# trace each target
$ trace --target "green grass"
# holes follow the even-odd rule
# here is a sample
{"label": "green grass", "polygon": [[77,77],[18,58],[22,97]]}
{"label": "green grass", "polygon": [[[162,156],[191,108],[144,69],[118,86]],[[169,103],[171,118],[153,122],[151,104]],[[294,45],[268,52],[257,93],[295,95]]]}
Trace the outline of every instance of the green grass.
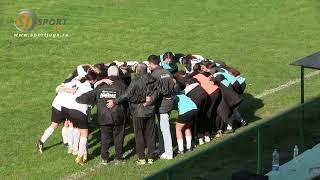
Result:
{"label": "green grass", "polygon": [[[290,62],[319,50],[318,32],[320,27],[319,18],[320,3],[316,0],[304,1],[300,0],[266,1],[233,0],[229,1],[217,0],[178,0],[174,1],[164,0],[160,1],[152,0],[102,0],[90,1],[78,0],[62,1],[18,1],[2,0],[0,4],[0,95],[0,110],[2,126],[0,133],[0,173],[4,178],[13,179],[63,178],[96,165],[101,160],[98,155],[84,167],[78,167],[73,162],[74,158],[67,155],[61,145],[51,147],[41,155],[35,152],[34,144],[50,122],[50,106],[55,94],[54,89],[79,63],[109,62],[115,59],[132,59],[145,60],[149,54],[157,54],[167,51],[201,54],[208,57],[222,59],[239,69],[248,79],[247,93],[252,96],[282,84],[291,79],[299,77],[298,68],[287,66]],[[31,9],[41,18],[55,18],[62,17],[67,19],[66,27],[59,33],[68,33],[71,37],[63,39],[16,38],[12,35],[18,32],[13,24],[19,9]],[[299,101],[299,86],[297,85],[260,100],[251,98],[243,104],[242,113],[250,121],[268,117],[291,106]],[[134,155],[125,166],[102,168],[92,172],[84,178],[98,179],[138,179],[162,168],[178,160],[169,161],[157,161],[153,166],[138,167],[133,164]],[[319,75],[308,82],[307,97],[319,95]],[[60,129],[47,141],[46,146],[51,146],[61,141]],[[31,32],[57,32],[53,26],[37,26]],[[90,147],[90,153],[100,147],[99,143]],[[132,134],[126,137],[126,143],[132,139]],[[96,141],[90,136],[90,143]],[[195,151],[206,148],[205,146]]]}

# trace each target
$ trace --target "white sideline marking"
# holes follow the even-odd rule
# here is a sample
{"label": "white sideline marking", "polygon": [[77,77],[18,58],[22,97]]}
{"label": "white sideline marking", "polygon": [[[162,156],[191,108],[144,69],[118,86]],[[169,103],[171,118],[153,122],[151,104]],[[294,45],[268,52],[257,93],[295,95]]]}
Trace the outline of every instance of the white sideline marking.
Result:
{"label": "white sideline marking", "polygon": [[103,166],[105,166],[100,163],[97,164],[91,167],[89,167],[81,171],[74,173],[71,175],[63,179],[71,180],[76,179],[77,179],[87,176],[88,174],[97,170],[103,167]]}
{"label": "white sideline marking", "polygon": [[[301,81],[300,78],[296,78],[298,79],[291,80],[286,83],[279,86],[278,87],[267,90],[266,90],[260,94],[253,96],[256,98],[261,98],[277,92],[289,87],[298,83]],[[89,167],[81,171],[75,173],[65,178],[66,179],[78,179],[86,176],[90,173],[95,171],[105,166],[99,163],[91,167]],[[305,79],[309,79],[312,77],[320,74],[320,70],[318,70],[305,75]],[[124,153],[127,154],[131,153],[132,152],[129,152],[131,151]],[[127,155],[123,155],[125,156]]]}
{"label": "white sideline marking", "polygon": [[[100,163],[98,163],[91,167],[87,167],[87,168],[81,171],[74,173],[71,175],[63,179],[72,180],[82,178],[88,175],[88,174],[93,172],[101,168],[106,167]],[[130,150],[125,152],[123,155],[125,157],[131,153],[132,153],[133,149]]]}
{"label": "white sideline marking", "polygon": [[[278,87],[267,90],[266,90],[260,94],[254,96],[254,97],[259,99],[260,98],[267,96],[271,94],[273,94],[279,91],[289,87],[298,83],[301,81],[300,78],[296,78],[298,79],[291,80],[286,83],[279,86]],[[319,74],[320,74],[320,71],[315,71],[310,73],[306,75],[305,74],[305,79],[310,79],[310,78]]]}

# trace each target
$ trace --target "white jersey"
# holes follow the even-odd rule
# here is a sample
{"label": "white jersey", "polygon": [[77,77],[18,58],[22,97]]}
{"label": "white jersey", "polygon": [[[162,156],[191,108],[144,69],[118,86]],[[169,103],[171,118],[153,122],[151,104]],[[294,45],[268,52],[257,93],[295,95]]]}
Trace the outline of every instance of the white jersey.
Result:
{"label": "white jersey", "polygon": [[132,66],[139,63],[138,61],[127,61],[127,64],[128,66]]}
{"label": "white jersey", "polygon": [[[69,103],[68,98],[70,99],[70,97],[72,94],[60,91],[58,91],[57,94],[52,103],[52,106],[56,109],[60,111],[61,111],[61,106],[67,106],[67,103]],[[72,80],[71,82],[67,83],[64,84],[64,86],[71,88],[73,87],[71,86],[75,86],[76,82],[76,80]]]}
{"label": "white jersey", "polygon": [[76,98],[80,96],[85,93],[89,92],[89,91],[93,90],[90,83],[87,81],[83,83],[82,83],[79,81],[75,81],[75,86],[77,89],[77,91],[73,94],[68,94],[68,97],[64,100],[69,102],[64,103],[63,107],[70,109],[77,110],[83,113],[83,114],[87,114],[87,112],[89,105],[85,104],[81,104],[76,102]]}
{"label": "white jersey", "polygon": [[[132,66],[139,63],[138,61],[125,61],[128,66]],[[117,63],[115,64],[119,67],[125,64],[123,63],[125,62],[118,61],[116,60],[112,62]]]}
{"label": "white jersey", "polygon": [[115,63],[118,67],[123,65],[125,63],[120,61],[115,60],[115,61],[112,62]]}
{"label": "white jersey", "polygon": [[[127,65],[127,66],[131,67],[139,63],[138,61],[126,61]],[[113,61],[118,67],[122,66],[124,63],[125,62],[117,61]],[[147,67],[149,67],[149,63],[150,62],[146,61],[141,62],[147,65]],[[148,73],[151,73],[151,71],[149,68],[147,69]]]}
{"label": "white jersey", "polygon": [[[193,68],[195,64],[199,63],[205,60],[205,58],[203,56],[199,55],[191,55],[196,58],[191,59],[191,68],[190,72],[186,67],[185,69],[186,73],[190,74],[191,73],[193,72]],[[182,58],[183,58],[182,56],[179,60],[179,61],[182,65]]]}
{"label": "white jersey", "polygon": [[184,92],[186,96],[190,91],[191,91],[198,86],[199,86],[199,83],[195,83],[191,84],[185,87]]}
{"label": "white jersey", "polygon": [[79,65],[77,68],[77,72],[79,77],[82,78],[86,76],[87,74],[88,73],[84,70],[83,66]]}

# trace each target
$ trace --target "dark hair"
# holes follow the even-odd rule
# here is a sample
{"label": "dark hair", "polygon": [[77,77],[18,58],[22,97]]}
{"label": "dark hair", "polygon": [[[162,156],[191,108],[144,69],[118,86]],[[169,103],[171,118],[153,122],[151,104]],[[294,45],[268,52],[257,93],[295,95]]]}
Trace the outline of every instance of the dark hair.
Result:
{"label": "dark hair", "polygon": [[201,69],[200,63],[196,63],[193,67],[193,71],[195,72],[199,72]]}
{"label": "dark hair", "polygon": [[218,69],[214,67],[212,68],[210,68],[210,74],[212,75],[218,72]]}
{"label": "dark hair", "polygon": [[185,55],[182,53],[175,53],[174,55],[174,59],[179,62],[180,58],[181,58],[182,60]]}
{"label": "dark hair", "polygon": [[213,63],[207,60],[204,61],[202,61],[201,64],[202,65],[206,67],[206,68],[210,68],[208,67]]}
{"label": "dark hair", "polygon": [[101,69],[105,67],[105,64],[103,63],[96,63],[98,64],[94,64],[94,67]]}
{"label": "dark hair", "polygon": [[186,75],[186,72],[182,70],[178,71],[177,73],[183,76]]}
{"label": "dark hair", "polygon": [[191,55],[193,54],[188,54],[184,57],[186,60],[190,60],[191,62],[191,60],[197,58]]}
{"label": "dark hair", "polygon": [[220,64],[221,67],[226,67],[227,66],[225,62],[221,60],[215,60],[212,62]]}
{"label": "dark hair", "polygon": [[180,72],[175,73],[173,76],[176,81],[176,86],[175,84],[176,89],[178,87],[180,90],[179,91],[185,88],[186,80],[186,79],[183,74],[182,71],[178,71]]}
{"label": "dark hair", "polygon": [[240,75],[240,72],[236,69],[232,67],[229,67],[228,70],[232,75],[236,77]]}
{"label": "dark hair", "polygon": [[190,64],[190,60],[188,60],[184,58],[181,59],[181,64],[187,65]]}
{"label": "dark hair", "polygon": [[173,90],[175,94],[181,94],[181,92],[184,88],[186,86],[182,87],[179,83],[176,83],[174,86]]}
{"label": "dark hair", "polygon": [[100,74],[96,75],[98,76],[97,79],[98,80],[102,79],[106,77],[107,77],[108,73],[108,68],[105,64],[101,63],[97,64],[95,64],[94,67],[98,68],[100,70]]}
{"label": "dark hair", "polygon": [[119,69],[122,70],[127,70],[128,71],[129,70],[129,66],[128,66],[127,62],[123,62],[123,64],[119,66]]}
{"label": "dark hair", "polygon": [[215,63],[211,63],[207,68],[211,70],[212,69],[216,67],[216,64]]}
{"label": "dark hair", "polygon": [[186,80],[186,84],[191,84],[198,83],[197,79],[194,78],[190,78]]}
{"label": "dark hair", "polygon": [[155,55],[150,55],[148,58],[148,62],[156,65],[159,65],[160,61],[160,60],[159,56]]}
{"label": "dark hair", "polygon": [[221,75],[221,74],[213,78],[211,78],[211,82],[212,81],[219,86],[220,86],[221,81],[223,81],[225,79],[223,75]]}
{"label": "dark hair", "polygon": [[116,66],[118,65],[114,62],[113,62],[111,63],[110,63],[108,67],[115,66]]}
{"label": "dark hair", "polygon": [[175,72],[177,73],[173,74],[174,79],[179,80],[179,79],[183,79],[183,74],[179,73],[181,72]]}
{"label": "dark hair", "polygon": [[207,77],[208,77],[212,74],[209,72],[204,72],[200,73],[202,74]]}
{"label": "dark hair", "polygon": [[185,55],[187,56],[182,57],[181,62],[183,64],[190,64],[191,60],[196,58],[190,54]]}
{"label": "dark hair", "polygon": [[[128,67],[127,62],[125,62],[120,66],[118,67],[119,71],[119,75],[123,78],[130,76],[131,76],[131,74],[129,66]],[[128,72],[125,73],[123,72],[124,70]]]}
{"label": "dark hair", "polygon": [[85,77],[87,81],[88,80],[91,81],[92,80],[96,80],[97,78],[97,74],[93,71],[89,71]]}
{"label": "dark hair", "polygon": [[85,72],[89,72],[87,71],[91,68],[90,67],[89,65],[85,65],[81,67],[83,68]]}
{"label": "dark hair", "polygon": [[164,52],[163,59],[164,60],[168,58],[174,60],[174,56],[172,52],[166,52],[165,54]]}

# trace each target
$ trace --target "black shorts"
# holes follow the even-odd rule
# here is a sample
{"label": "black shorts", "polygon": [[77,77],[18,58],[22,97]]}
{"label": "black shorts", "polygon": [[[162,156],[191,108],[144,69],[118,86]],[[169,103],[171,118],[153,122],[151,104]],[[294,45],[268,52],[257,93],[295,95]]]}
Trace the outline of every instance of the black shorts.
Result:
{"label": "black shorts", "polygon": [[68,108],[63,107],[61,108],[63,113],[66,114],[66,118],[72,122],[74,127],[81,129],[88,129],[88,119],[87,115],[83,113],[80,111],[72,109],[68,109]]}
{"label": "black shorts", "polygon": [[57,108],[52,107],[51,122],[54,122],[59,124],[65,121],[66,118],[64,113],[63,112],[56,109]]}
{"label": "black shorts", "polygon": [[197,114],[197,110],[194,110],[187,112],[181,115],[178,115],[178,117],[177,122],[183,124],[192,125],[193,121],[195,121]]}

